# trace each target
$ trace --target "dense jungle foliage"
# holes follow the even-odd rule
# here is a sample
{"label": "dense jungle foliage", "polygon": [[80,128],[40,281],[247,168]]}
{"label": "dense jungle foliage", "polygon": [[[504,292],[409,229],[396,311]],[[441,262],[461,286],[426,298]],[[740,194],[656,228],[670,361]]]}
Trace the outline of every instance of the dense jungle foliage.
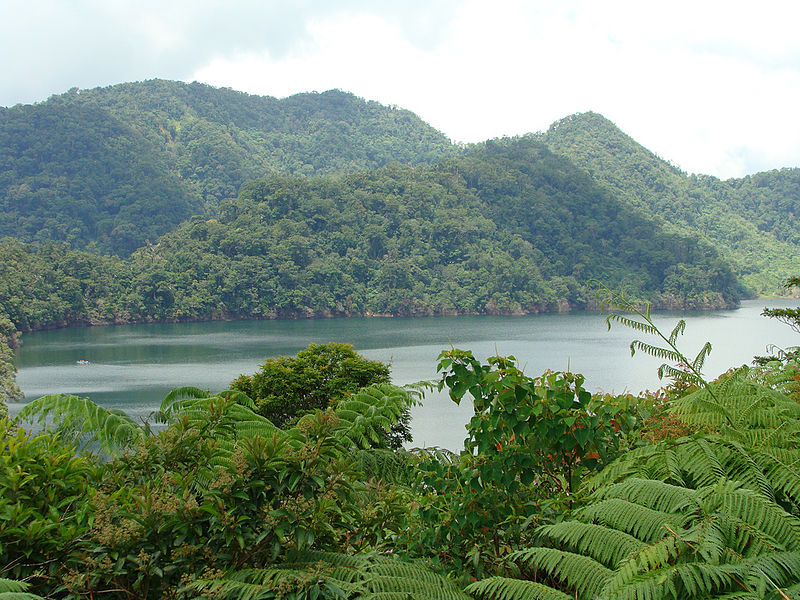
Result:
{"label": "dense jungle foliage", "polygon": [[278,176],[246,183],[237,199],[221,202],[217,219],[196,218],[136,252],[128,262],[47,243],[35,251],[9,239],[2,242],[4,295],[0,309],[22,330],[71,322],[368,314],[522,313],[588,305],[584,282],[595,277],[663,307],[715,307],[735,305],[741,292],[733,272],[710,245],[678,233],[666,232],[645,215],[629,208],[598,187],[588,177],[535,141],[525,139],[487,143],[465,155],[430,167],[393,166],[351,175],[308,178]]}
{"label": "dense jungle foliage", "polygon": [[547,132],[532,136],[547,145],[553,152],[570,158],[576,166],[590,174],[593,179],[627,204],[640,208],[661,222],[706,241],[715,247],[730,264],[747,288],[756,293],[780,293],[783,281],[792,274],[800,259],[800,168],[781,169],[725,181],[706,175],[688,175],[638,144],[601,115],[586,113],[568,117],[553,124]]}
{"label": "dense jungle foliage", "polygon": [[[473,403],[463,451],[382,449],[373,446],[417,399],[414,391],[382,383],[366,386],[281,428],[255,412],[256,403],[239,390],[214,394],[194,388],[175,389],[152,417],[162,427],[138,424],[121,412],[104,410],[83,397],[48,396],[28,404],[14,422],[0,419],[0,598],[122,598],[411,599],[467,600],[800,599],[800,477],[797,437],[800,432],[800,362],[784,354],[756,367],[739,367],[708,383],[700,375],[707,346],[692,360],[679,349],[682,321],[668,335],[654,328],[648,308],[641,310],[621,296],[603,297],[612,325],[629,325],[645,338],[632,342],[636,349],[664,358],[673,385],[643,396],[594,396],[584,389],[581,375],[557,372],[528,377],[511,357],[492,357],[484,364],[467,351],[451,349],[440,354],[438,385],[455,401]],[[48,429],[33,435],[17,427],[38,419],[48,423]]]}
{"label": "dense jungle foliage", "polygon": [[75,89],[38,104],[0,108],[0,236],[12,235],[27,242],[65,241],[80,249],[94,244],[99,250],[124,256],[170,230],[194,214],[213,215],[220,200],[236,196],[242,182],[276,172],[305,175],[376,168],[393,161],[412,163],[429,162],[456,151],[447,138],[410,112],[361,100],[350,94],[334,90],[320,94],[301,94],[280,100],[202,85],[153,80],[82,91]]}

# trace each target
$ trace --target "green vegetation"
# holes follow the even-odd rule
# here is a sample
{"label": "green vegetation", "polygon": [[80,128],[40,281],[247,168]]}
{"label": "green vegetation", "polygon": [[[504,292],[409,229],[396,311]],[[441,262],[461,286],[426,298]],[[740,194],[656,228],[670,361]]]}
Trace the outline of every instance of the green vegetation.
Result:
{"label": "green vegetation", "polygon": [[21,399],[22,395],[18,387],[15,382],[16,369],[14,365],[13,349],[16,343],[16,331],[12,323],[8,318],[0,316],[0,419],[7,417],[7,403],[17,401]]}
{"label": "green vegetation", "polygon": [[[797,262],[800,236],[795,203],[800,183],[797,169],[784,169],[728,181],[700,175],[689,176],[646,150],[598,114],[573,115],[554,124],[546,133],[488,142],[469,148],[457,147],[410,112],[362,100],[341,91],[298,95],[280,100],[201,85],[155,80],[81,91],[73,90],[35,105],[0,108],[0,234],[35,243],[66,242],[72,247],[126,256],[148,246],[192,217],[225,220],[220,204],[237,196],[246,181],[283,174],[301,178],[337,175],[374,170],[396,162],[408,165],[435,165],[463,177],[462,184],[489,206],[481,214],[496,223],[501,213],[505,221],[498,226],[523,237],[561,237],[555,247],[579,253],[590,238],[610,233],[612,238],[580,260],[565,254],[563,262],[545,254],[558,276],[581,280],[581,272],[594,267],[593,252],[622,254],[622,268],[632,268],[633,252],[623,249],[615,231],[607,231],[609,220],[628,219],[618,227],[639,238],[637,214],[654,215],[659,233],[679,239],[700,239],[677,264],[686,263],[688,270],[676,267],[666,290],[647,278],[654,274],[633,272],[634,286],[666,294],[663,302],[701,301],[704,291],[721,287],[720,282],[707,281],[695,254],[705,255],[710,245],[752,293],[776,293]],[[447,207],[448,197],[463,190],[438,180],[439,189],[428,189],[426,200]],[[395,232],[373,222],[391,239]],[[694,290],[685,282],[700,279]],[[548,246],[532,241],[538,251]],[[577,213],[576,227],[567,226]],[[502,205],[491,207],[496,195]]]}
{"label": "green vegetation", "polygon": [[201,85],[153,80],[82,91],[74,90],[34,105],[0,108],[0,236],[14,236],[26,242],[66,241],[77,249],[92,246],[124,256],[169,231],[194,214],[214,215],[220,200],[236,196],[239,186],[246,180],[280,172],[304,175],[376,168],[393,161],[412,163],[431,162],[456,151],[447,139],[410,112],[364,101],[341,91],[298,95],[280,100]]}
{"label": "green vegetation", "polygon": [[[524,375],[513,357],[492,357],[485,365],[467,351],[452,349],[440,354],[440,385],[458,403],[469,398],[475,408],[462,452],[375,448],[414,401],[414,393],[382,382],[358,389],[281,427],[255,412],[256,403],[238,389],[213,394],[194,388],[178,388],[168,395],[153,418],[165,427],[155,428],[73,396],[47,396],[27,405],[14,424],[2,420],[3,459],[0,463],[0,578],[0,594],[23,589],[47,598],[291,598],[300,600],[381,598],[618,600],[622,599],[800,598],[800,478],[796,441],[800,428],[799,385],[785,362],[737,369],[707,383],[699,372],[708,349],[702,349],[688,371],[679,368],[689,362],[678,346],[682,323],[668,336],[653,327],[648,311],[609,295],[604,303],[619,310],[610,319],[660,341],[635,341],[632,347],[666,359],[676,384],[646,396],[591,396],[577,374],[550,372],[534,378]],[[346,377],[381,377],[381,371],[343,345],[312,346],[294,360],[274,360],[263,373],[283,367],[290,382],[314,362],[324,370],[350,360],[360,365]],[[33,436],[14,426],[35,418],[48,423],[49,430]]]}
{"label": "green vegetation", "polygon": [[593,277],[626,290],[631,297],[651,299],[658,307],[693,308],[733,306],[741,291],[732,270],[709,244],[662,229],[647,216],[629,208],[593,183],[589,177],[533,139],[490,142],[431,168],[394,166],[365,173],[314,178],[276,177],[245,183],[238,199],[221,202],[217,219],[195,218],[124,260],[48,243],[33,248],[8,238],[0,242],[0,311],[20,330],[85,323],[228,318],[262,318],[370,314],[418,315],[467,313],[515,314],[591,306],[584,282]]}
{"label": "green vegetation", "polygon": [[641,146],[600,115],[593,113],[571,115],[553,124],[547,132],[533,137],[542,141],[554,152],[569,158],[579,168],[590,174],[593,179],[628,205],[646,211],[666,226],[710,243],[731,265],[736,274],[753,294],[781,294],[783,281],[793,274],[800,259],[800,228],[797,199],[800,194],[800,169],[783,169],[725,181],[706,175],[688,175]]}
{"label": "green vegetation", "polygon": [[[325,409],[351,397],[364,387],[390,383],[389,365],[367,359],[354,351],[352,345],[336,343],[323,344],[312,344],[293,357],[269,358],[254,376],[241,375],[231,384],[231,388],[242,392],[255,402],[256,411],[276,425],[282,428],[306,414]],[[409,426],[410,414],[407,410],[388,434],[373,444],[394,449],[400,449],[403,443],[412,441]]]}

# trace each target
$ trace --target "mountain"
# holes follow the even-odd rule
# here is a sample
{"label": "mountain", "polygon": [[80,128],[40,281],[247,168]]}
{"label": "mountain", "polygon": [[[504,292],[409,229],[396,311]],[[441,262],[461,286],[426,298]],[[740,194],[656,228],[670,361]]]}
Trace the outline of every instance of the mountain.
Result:
{"label": "mountain", "polygon": [[752,294],[781,292],[783,281],[797,272],[800,254],[800,169],[784,169],[726,181],[703,175],[688,175],[643,147],[602,116],[594,113],[571,115],[555,123],[543,134],[533,136],[589,174],[601,186],[631,206],[648,213],[665,227],[695,236],[717,247]]}
{"label": "mountain", "polygon": [[141,281],[169,293],[146,295],[142,300],[145,313],[160,318],[226,316],[274,317],[365,314],[421,315],[471,313],[518,314],[589,306],[594,299],[584,286],[591,280],[600,280],[637,298],[650,298],[660,307],[692,307],[733,306],[741,291],[732,270],[710,245],[679,233],[664,231],[647,215],[616,199],[570,162],[532,139],[490,141],[470,149],[464,156],[445,160],[431,166],[395,166],[343,176],[299,177],[272,177],[245,183],[237,200],[222,202],[217,219],[194,219],[132,256]]}
{"label": "mountain", "polygon": [[280,100],[192,83],[153,80],[82,91],[75,89],[38,104],[0,108],[0,235],[14,236],[25,241],[65,241],[77,248],[96,246],[100,251],[125,255],[172,229],[193,215],[213,216],[220,200],[237,195],[239,186],[246,180],[276,173],[307,175],[377,168],[393,161],[404,163],[432,162],[457,151],[447,138],[408,111],[368,102],[341,91],[301,94]]}
{"label": "mountain", "polygon": [[650,216],[614,196],[571,162],[532,138],[490,141],[468,149],[462,156],[420,166],[394,164],[370,171],[310,177],[276,175],[243,183],[238,198],[221,201],[216,218],[194,217],[126,259],[67,249],[66,245],[44,244],[37,250],[10,239],[0,240],[0,312],[22,330],[77,323],[365,315],[519,314],[590,307],[595,299],[586,284],[598,280],[634,299],[648,299],[661,308],[710,308],[736,305],[742,291],[729,265],[709,243],[679,232],[666,231]]}

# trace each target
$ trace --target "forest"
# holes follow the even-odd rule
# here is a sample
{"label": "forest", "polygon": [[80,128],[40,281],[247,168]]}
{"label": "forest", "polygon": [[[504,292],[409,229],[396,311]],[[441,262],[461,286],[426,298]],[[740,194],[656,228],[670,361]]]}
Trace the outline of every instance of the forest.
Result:
{"label": "forest", "polygon": [[[276,99],[202,85],[153,80],[61,94],[37,104],[0,108],[0,561],[0,599],[553,600],[800,599],[800,353],[785,348],[707,382],[702,367],[711,346],[683,349],[684,321],[663,332],[651,321],[651,309],[734,308],[742,297],[798,293],[800,169],[783,169],[727,181],[685,173],[641,146],[598,113],[567,116],[542,133],[456,145],[412,113],[335,90]],[[513,355],[477,360],[468,349],[443,349],[438,361],[438,380],[393,386],[389,366],[359,356],[347,342],[313,345],[291,357],[269,357],[257,373],[240,376],[222,391],[175,388],[143,423],[81,397],[60,394],[31,400],[11,420],[4,404],[23,399],[15,380],[14,350],[28,331],[67,326],[205,320],[480,314],[511,315],[587,309],[632,332],[631,350],[660,358],[664,388],[635,395],[591,394],[581,374],[566,372],[524,373]],[[462,449],[413,448],[408,411],[432,390],[447,390],[452,401],[473,406]],[[764,313],[800,331],[798,309],[778,309]]]}

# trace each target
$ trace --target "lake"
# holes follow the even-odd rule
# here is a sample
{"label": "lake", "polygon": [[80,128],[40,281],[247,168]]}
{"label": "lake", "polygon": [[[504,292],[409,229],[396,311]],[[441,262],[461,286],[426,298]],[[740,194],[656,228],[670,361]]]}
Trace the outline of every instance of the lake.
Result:
{"label": "lake", "polygon": [[[608,332],[604,316],[596,311],[511,317],[475,316],[414,318],[352,318],[346,319],[155,324],[74,328],[25,334],[17,354],[18,382],[28,400],[52,393],[68,393],[88,397],[107,407],[118,408],[144,419],[173,387],[191,385],[219,392],[241,373],[253,374],[268,357],[294,354],[310,343],[347,342],[366,357],[390,363],[394,382],[400,384],[435,378],[437,354],[451,346],[471,350],[480,359],[496,354],[515,356],[528,375],[537,375],[546,369],[575,371],[585,374],[587,390],[619,393],[660,387],[656,371],[660,362],[645,355],[630,356],[629,345],[632,339],[651,341],[632,330],[616,325]],[[713,350],[706,363],[705,376],[713,377],[733,366],[749,363],[755,354],[764,354],[769,343],[782,347],[800,345],[800,336],[786,326],[759,315],[764,306],[797,307],[798,300],[745,300],[738,310],[655,314],[655,319],[668,335],[678,318],[686,318],[687,326],[678,346],[692,359],[706,340],[712,342]],[[461,447],[472,408],[468,403],[457,406],[443,394],[432,394],[413,413],[412,429],[415,446]],[[21,405],[10,405],[10,413],[15,414]]]}

